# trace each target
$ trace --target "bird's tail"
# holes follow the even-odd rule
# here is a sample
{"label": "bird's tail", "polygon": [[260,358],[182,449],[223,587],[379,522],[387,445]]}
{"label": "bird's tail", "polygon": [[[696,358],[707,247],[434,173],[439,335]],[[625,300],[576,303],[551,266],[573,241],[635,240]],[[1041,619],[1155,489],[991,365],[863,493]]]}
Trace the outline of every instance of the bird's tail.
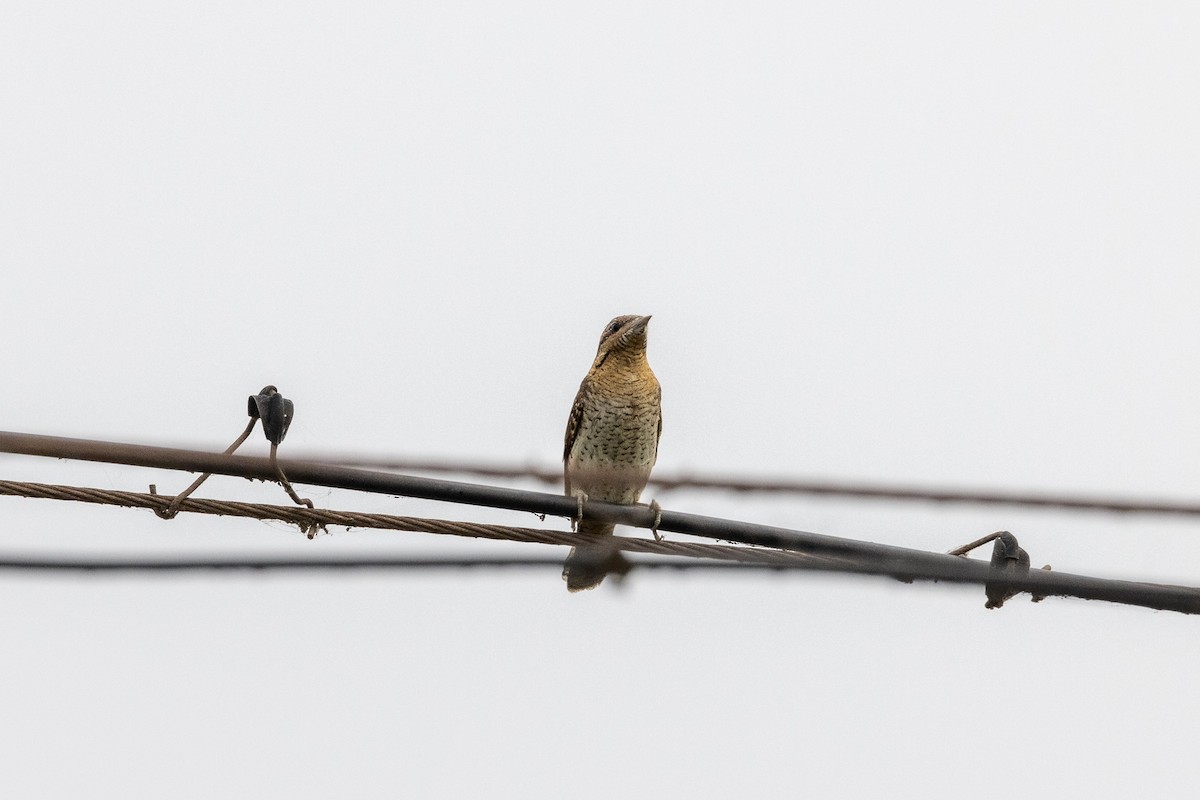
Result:
{"label": "bird's tail", "polygon": [[578,531],[581,536],[595,540],[572,548],[564,564],[562,576],[570,593],[594,588],[600,584],[609,572],[624,576],[633,566],[610,541],[615,527],[612,523],[592,522],[585,521],[581,522]]}

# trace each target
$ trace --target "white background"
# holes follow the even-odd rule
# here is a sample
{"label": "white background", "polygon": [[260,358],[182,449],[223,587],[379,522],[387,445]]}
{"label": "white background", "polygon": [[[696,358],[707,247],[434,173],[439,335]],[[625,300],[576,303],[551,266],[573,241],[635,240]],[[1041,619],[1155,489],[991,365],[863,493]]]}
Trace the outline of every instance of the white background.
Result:
{"label": "white background", "polygon": [[[554,464],[571,401],[605,323],[617,313],[652,313],[650,358],[665,390],[659,469],[1195,499],[1199,490],[1200,20],[1189,3],[763,4],[131,3],[7,4],[0,12],[0,263],[3,269],[0,428],[221,450],[242,430],[246,396],[273,382],[298,405],[288,448]],[[573,597],[554,572],[123,577],[0,575],[0,789],[6,797],[657,796],[1196,796],[1198,622],[1184,615],[1064,599],[984,611],[982,590],[803,575],[646,575]],[[942,551],[1002,527],[1014,531],[1039,566],[1106,576],[1200,584],[1200,530],[1189,520],[675,492],[658,495],[665,507]],[[310,543],[287,526],[0,498],[4,552],[538,555],[551,550],[341,528]],[[191,479],[183,473],[0,456],[4,478],[174,493]],[[300,487],[322,506],[538,525],[532,516]],[[214,477],[201,494],[284,503],[277,487]]]}

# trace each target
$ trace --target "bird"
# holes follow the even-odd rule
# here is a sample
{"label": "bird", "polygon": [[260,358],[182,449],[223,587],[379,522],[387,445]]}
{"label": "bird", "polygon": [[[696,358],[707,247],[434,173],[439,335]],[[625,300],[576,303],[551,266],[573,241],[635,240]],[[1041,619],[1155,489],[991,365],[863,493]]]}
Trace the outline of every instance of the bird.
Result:
{"label": "bird", "polygon": [[624,315],[616,317],[604,327],[595,358],[580,386],[571,409],[564,438],[564,494],[578,499],[577,533],[589,540],[574,547],[565,561],[562,575],[571,593],[598,586],[609,572],[625,574],[632,565],[607,541],[614,533],[615,523],[584,519],[584,505],[588,499],[625,504],[638,503],[656,461],[662,426],[661,387],[647,360],[647,329],[651,316]]}

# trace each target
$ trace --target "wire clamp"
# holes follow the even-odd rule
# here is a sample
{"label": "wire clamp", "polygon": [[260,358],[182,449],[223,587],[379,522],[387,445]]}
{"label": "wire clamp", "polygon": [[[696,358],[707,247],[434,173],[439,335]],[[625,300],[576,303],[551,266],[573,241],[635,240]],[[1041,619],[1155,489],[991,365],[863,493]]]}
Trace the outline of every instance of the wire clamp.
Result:
{"label": "wire clamp", "polygon": [[[994,542],[990,564],[993,571],[1001,575],[1017,577],[1028,574],[1031,562],[1029,554],[1022,548],[1014,535],[1007,531],[997,531],[971,543],[951,551],[949,555],[964,556],[972,550],[990,541]],[[1005,584],[985,583],[986,608],[993,609],[1002,607],[1005,602],[1021,592]],[[1044,599],[1045,595],[1031,594],[1032,602],[1039,602]],[[1044,565],[1042,570],[1051,570],[1050,565]]]}
{"label": "wire clamp", "polygon": [[[277,459],[277,448],[284,439],[294,417],[294,403],[280,394],[275,386],[267,385],[258,394],[249,396],[247,403],[248,423],[241,435],[224,451],[225,456],[234,453],[251,434],[256,424],[261,420],[264,434],[270,444],[270,463],[281,485],[295,503],[311,509],[315,507],[311,500],[299,497],[291,485]],[[178,514],[184,500],[210,477],[212,473],[204,473],[182,492],[173,498],[165,508],[154,508],[154,513],[162,519],[172,519]],[[316,520],[297,524],[309,539],[313,539],[319,530],[327,530]],[[157,495],[156,485],[150,485],[150,493]]]}

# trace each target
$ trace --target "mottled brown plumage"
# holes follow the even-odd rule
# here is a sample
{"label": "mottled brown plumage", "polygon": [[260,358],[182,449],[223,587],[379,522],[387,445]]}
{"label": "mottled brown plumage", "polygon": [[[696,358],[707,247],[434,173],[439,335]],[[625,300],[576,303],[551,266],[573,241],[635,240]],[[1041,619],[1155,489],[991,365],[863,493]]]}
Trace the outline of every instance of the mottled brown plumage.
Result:
{"label": "mottled brown plumage", "polygon": [[[564,478],[566,495],[631,505],[639,500],[656,459],[661,426],[661,389],[646,359],[648,317],[630,316],[615,317],[603,331],[594,363],[579,387],[568,422],[564,444]],[[608,572],[626,572],[629,563],[604,540],[613,534],[614,524],[581,520],[578,533],[595,541],[573,548],[564,566],[563,576],[572,592],[595,587]]]}

